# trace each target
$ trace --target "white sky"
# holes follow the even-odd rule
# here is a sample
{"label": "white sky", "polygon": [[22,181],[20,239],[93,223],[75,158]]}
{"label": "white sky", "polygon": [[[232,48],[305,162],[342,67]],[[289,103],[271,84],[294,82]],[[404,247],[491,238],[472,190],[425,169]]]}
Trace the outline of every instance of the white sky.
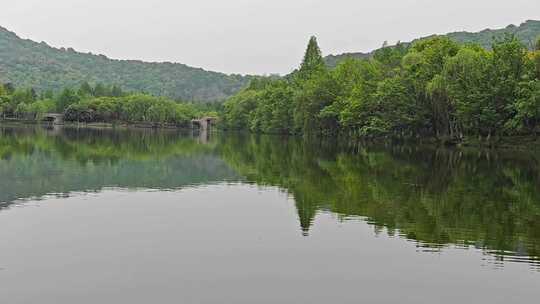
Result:
{"label": "white sky", "polygon": [[105,55],[119,59],[139,59],[147,61],[171,61],[228,73],[255,74],[284,73],[289,72],[299,64],[309,36],[316,34],[324,54],[371,50],[378,47],[387,39],[391,44],[398,40],[405,41],[435,33],[443,33],[462,30],[477,31],[486,28],[500,28],[512,23],[518,24],[528,19],[540,19],[540,0],[284,0],[33,0],[13,0],[0,5],[0,24],[24,38],[46,42],[55,47],[72,47],[79,51]]}

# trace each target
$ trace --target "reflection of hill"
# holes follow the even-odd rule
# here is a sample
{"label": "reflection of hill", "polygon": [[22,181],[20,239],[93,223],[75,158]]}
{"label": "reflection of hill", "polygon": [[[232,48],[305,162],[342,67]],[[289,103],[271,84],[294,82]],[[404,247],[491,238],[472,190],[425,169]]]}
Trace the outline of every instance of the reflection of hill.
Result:
{"label": "reflection of hill", "polygon": [[0,203],[52,194],[68,194],[72,192],[97,191],[105,187],[174,189],[190,185],[240,180],[286,189],[294,198],[302,231],[307,234],[317,213],[322,211],[335,213],[343,220],[353,217],[363,217],[378,230],[418,242],[420,246],[435,248],[451,244],[478,247],[502,259],[522,259],[537,265],[540,254],[540,159],[533,154],[470,150],[452,150],[401,146],[356,148],[351,152],[330,142],[319,141],[314,142],[276,137],[226,134],[201,145],[197,139],[171,131],[63,130],[54,135],[42,130],[0,128]]}
{"label": "reflection of hill", "polygon": [[234,172],[212,153],[216,145],[200,145],[195,139],[180,135],[176,132],[154,132],[146,130],[130,131],[95,130],[74,130],[66,129],[57,136],[48,136],[46,132],[32,129],[3,129],[0,138],[0,203],[9,203],[17,199],[43,196],[50,193],[63,194],[72,192],[97,191],[105,187],[173,189],[188,185],[213,183],[237,178]]}
{"label": "reflection of hill", "polygon": [[240,144],[239,139],[226,137],[219,147],[225,160],[249,180],[262,184],[278,186],[287,189],[295,198],[302,229],[308,231],[317,212],[323,210],[338,214],[344,219],[351,216],[363,216],[380,231],[384,228],[391,234],[398,234],[409,239],[419,241],[423,246],[436,247],[447,244],[473,245],[503,255],[507,253],[532,255],[537,258],[540,254],[540,185],[539,158],[522,153],[501,153],[473,151],[459,151],[398,147],[381,149],[371,148],[362,149],[357,153],[339,153],[336,148],[266,137],[247,137]]}

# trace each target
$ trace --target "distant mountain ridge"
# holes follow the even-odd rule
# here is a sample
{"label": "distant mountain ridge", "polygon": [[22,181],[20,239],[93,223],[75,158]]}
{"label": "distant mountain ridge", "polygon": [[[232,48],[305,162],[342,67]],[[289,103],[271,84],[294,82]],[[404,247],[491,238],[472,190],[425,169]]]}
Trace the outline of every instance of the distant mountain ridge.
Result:
{"label": "distant mountain ridge", "polygon": [[[514,25],[510,25],[501,29],[486,29],[479,32],[467,32],[465,31],[449,33],[441,36],[446,36],[455,41],[461,43],[476,43],[487,49],[489,49],[494,38],[500,38],[507,34],[514,34],[523,44],[532,49],[536,41],[540,36],[540,20],[528,20],[518,26]],[[369,58],[375,51],[367,53],[358,52],[352,53],[347,53],[336,55],[330,55],[325,57],[325,62],[330,66],[336,66],[341,61],[347,58]],[[439,35],[433,35],[417,39],[411,42],[406,42],[406,44],[414,43],[416,41],[437,36]]]}
{"label": "distant mountain ridge", "polygon": [[48,45],[44,42],[39,43],[19,37],[14,33],[0,26],[0,82],[9,83],[23,87],[32,87],[39,91],[50,90],[59,90],[66,87],[74,87],[85,81],[92,83],[116,84],[129,91],[144,92],[178,99],[207,101],[222,100],[235,93],[248,83],[250,77],[212,72],[178,63],[152,63],[134,60],[120,60],[110,59],[103,55],[96,55],[89,53],[80,53],[71,48],[55,48]]}

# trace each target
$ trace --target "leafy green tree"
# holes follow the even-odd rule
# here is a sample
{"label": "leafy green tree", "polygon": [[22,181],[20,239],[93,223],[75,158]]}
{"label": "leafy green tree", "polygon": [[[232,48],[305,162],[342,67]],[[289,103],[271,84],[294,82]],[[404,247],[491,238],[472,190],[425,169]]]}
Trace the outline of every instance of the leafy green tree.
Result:
{"label": "leafy green tree", "polygon": [[75,91],[68,88],[67,88],[63,90],[57,98],[56,103],[57,105],[56,110],[62,112],[69,106],[73,104],[78,102],[80,99],[79,95],[77,95]]}
{"label": "leafy green tree", "polygon": [[389,77],[398,71],[401,65],[403,58],[407,53],[409,47],[399,42],[394,46],[387,46],[380,49],[376,50],[373,56],[373,59],[381,64],[384,69],[386,75]]}
{"label": "leafy green tree", "polygon": [[33,119],[33,117],[30,117],[30,105],[26,103],[22,102],[23,103],[18,103],[15,108],[15,113],[18,118],[27,119]]}
{"label": "leafy green tree", "polygon": [[337,95],[339,91],[339,85],[336,80],[330,72],[324,71],[317,74],[304,82],[300,90],[296,91],[294,99],[296,104],[294,118],[295,127],[296,131],[308,135],[319,134],[336,131],[337,127],[338,119],[335,115],[329,115],[329,111],[321,115],[322,110],[332,105],[336,100]]}
{"label": "leafy green tree", "polygon": [[41,93],[40,99],[53,99],[54,97],[54,92],[51,90],[47,90],[43,92],[42,91],[42,95]]}
{"label": "leafy green tree", "polygon": [[124,95],[124,93],[121,87],[116,85],[113,85],[111,89],[111,94],[109,94],[113,97],[120,97]]}
{"label": "leafy green tree", "polygon": [[110,95],[107,88],[104,84],[100,83],[98,83],[95,87],[93,91],[93,95],[97,97],[101,97],[108,96]]}
{"label": "leafy green tree", "polygon": [[26,109],[25,109],[28,115],[29,113],[34,119],[38,120],[42,119],[44,113],[53,112],[55,109],[56,104],[55,104],[54,100],[50,99],[42,99],[28,105]]}
{"label": "leafy green tree", "polygon": [[167,104],[163,102],[158,102],[149,107],[147,111],[147,115],[146,119],[151,122],[161,122],[159,123],[169,122],[169,120],[174,113],[174,109]]}
{"label": "leafy green tree", "polygon": [[492,116],[496,109],[492,106],[493,95],[490,83],[491,58],[489,53],[482,48],[474,47],[465,47],[458,52],[455,56],[448,59],[445,64],[440,81],[443,87],[438,90],[442,91],[449,104],[451,119],[447,120],[453,122],[451,130],[451,133],[459,133],[460,137],[463,133],[476,134],[484,134],[492,132],[497,126],[496,116]]}
{"label": "leafy green tree", "polygon": [[5,83],[4,86],[6,93],[9,95],[13,94],[15,91],[15,86],[11,83]]}
{"label": "leafy green tree", "polygon": [[456,55],[460,46],[446,37],[435,37],[435,38],[419,41],[412,46],[410,52],[403,58],[404,66],[408,81],[412,87],[412,92],[415,102],[418,103],[419,117],[424,117],[424,121],[418,127],[438,136],[446,137],[451,135],[452,125],[451,116],[452,108],[442,86],[442,79],[437,76],[442,73],[446,60]]}
{"label": "leafy green tree", "polygon": [[258,100],[263,102],[259,102],[255,110],[250,118],[250,129],[254,131],[261,131],[267,133],[276,133],[285,134],[293,132],[293,116],[294,106],[293,102],[294,90],[285,81],[275,81],[265,86],[265,87],[260,93]]}
{"label": "leafy green tree", "polygon": [[28,93],[32,101],[33,101],[37,100],[38,96],[38,95],[35,89],[34,88],[30,88],[28,91]]}
{"label": "leafy green tree", "polygon": [[515,100],[516,102],[520,83],[527,72],[527,51],[524,45],[513,36],[509,35],[503,39],[495,41],[493,45],[492,79],[493,99],[492,104],[494,108],[493,110],[494,119],[498,122],[494,131],[501,130],[504,125],[510,120],[515,113]]}
{"label": "leafy green tree", "polygon": [[[181,104],[177,104],[174,110],[174,123],[181,126],[188,126],[193,118],[196,118],[198,113],[192,105],[183,103],[179,103]],[[213,117],[215,116],[215,114],[211,114],[209,115],[203,115]]]}
{"label": "leafy green tree", "polygon": [[87,81],[83,81],[85,82],[82,82],[79,88],[78,93],[79,96],[94,96],[94,90]]}
{"label": "leafy green tree", "polygon": [[2,119],[5,119],[6,117],[7,112],[8,108],[6,104],[2,102],[0,102],[0,114],[2,117]]}
{"label": "leafy green tree", "polygon": [[0,97],[5,96],[7,95],[7,91],[2,83],[0,83]]}
{"label": "leafy green tree", "polygon": [[239,129],[248,130],[252,124],[251,119],[252,121],[253,112],[257,107],[260,94],[257,90],[252,90],[248,89],[241,92],[227,100],[224,105],[224,124],[226,128],[233,129]]}
{"label": "leafy green tree", "polygon": [[13,93],[11,97],[11,102],[14,104],[18,104],[23,103],[27,104],[31,103],[36,100],[35,92],[31,89],[18,89],[13,92]]}
{"label": "leafy green tree", "polygon": [[509,123],[510,129],[520,133],[535,133],[535,127],[540,126],[540,80],[536,79],[521,84],[519,94],[518,92],[519,97],[515,105],[516,114]]}
{"label": "leafy green tree", "polygon": [[540,50],[536,50],[535,52],[531,53],[531,58],[533,62],[535,69],[535,75],[536,79],[540,79]]}
{"label": "leafy green tree", "polygon": [[[339,119],[341,127],[345,129],[350,134],[357,135],[364,122],[365,114],[364,109],[370,98],[376,92],[379,82],[384,79],[384,72],[380,63],[373,61],[350,59],[339,65],[333,72],[339,84],[342,85],[342,92],[335,102],[331,105],[332,111],[339,111]],[[329,110],[326,107],[325,111]]]}

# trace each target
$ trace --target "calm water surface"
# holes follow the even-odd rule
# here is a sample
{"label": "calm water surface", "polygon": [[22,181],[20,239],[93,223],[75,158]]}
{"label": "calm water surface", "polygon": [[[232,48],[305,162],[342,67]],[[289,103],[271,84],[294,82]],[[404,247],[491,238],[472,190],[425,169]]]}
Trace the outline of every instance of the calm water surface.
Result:
{"label": "calm water surface", "polygon": [[468,149],[456,150],[414,146],[343,146],[330,142],[230,134],[192,136],[177,131],[42,129],[0,126],[0,303],[419,303],[535,303],[540,300],[540,155],[524,152]]}

